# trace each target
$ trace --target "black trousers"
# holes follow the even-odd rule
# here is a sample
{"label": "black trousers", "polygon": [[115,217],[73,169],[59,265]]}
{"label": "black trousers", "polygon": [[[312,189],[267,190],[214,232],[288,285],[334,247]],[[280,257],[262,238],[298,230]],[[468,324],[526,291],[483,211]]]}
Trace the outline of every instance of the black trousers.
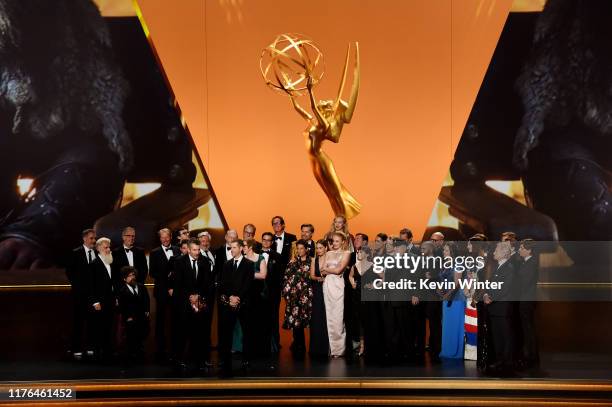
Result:
{"label": "black trousers", "polygon": [[384,318],[384,302],[376,301],[363,301],[361,304],[361,313],[363,320],[363,328],[365,351],[365,358],[366,362],[379,363],[383,361],[385,356]]}
{"label": "black trousers", "polygon": [[534,318],[536,303],[525,301],[519,303],[519,314],[522,338],[522,350],[521,354],[523,361],[528,365],[537,365],[539,362],[539,354],[535,323]]}
{"label": "black trousers", "polygon": [[72,292],[72,297],[73,319],[72,329],[71,352],[83,352],[91,344],[89,343],[91,335],[89,331],[90,320],[88,306],[87,296],[78,293]]}
{"label": "black trousers", "polygon": [[305,336],[304,329],[305,328],[302,327],[298,328],[293,328],[292,331],[293,335],[293,339],[292,350],[296,352],[305,352],[306,347],[305,342]]}
{"label": "black trousers", "polygon": [[493,315],[489,314],[489,322],[492,339],[495,358],[495,364],[507,367],[511,367],[513,363],[513,353],[514,347],[512,323],[512,315],[511,313],[504,315]]}
{"label": "black trousers", "polygon": [[270,318],[270,323],[272,339],[273,344],[276,350],[280,349],[280,337],[279,314],[281,299],[281,292],[280,287],[269,286],[269,298],[271,307]]}
{"label": "black trousers", "polygon": [[142,318],[134,319],[130,321],[124,321],[126,344],[127,357],[134,357],[142,355],[144,351],[144,342],[149,333],[149,322],[143,315]]}
{"label": "black trousers", "polygon": [[181,316],[182,326],[182,330],[179,341],[179,346],[178,359],[185,361],[190,360],[198,364],[210,359],[210,325],[206,323],[209,317],[209,310],[196,312],[190,309],[184,309]]}
{"label": "black trousers", "polygon": [[98,357],[110,357],[113,350],[113,346],[115,335],[113,328],[115,313],[114,306],[107,304],[102,304],[102,309],[99,311],[92,310],[90,314],[91,318],[94,347]]}
{"label": "black trousers", "polygon": [[408,341],[409,333],[408,302],[387,302],[384,315],[385,327],[385,347],[388,355],[395,361],[407,358],[409,350]]}
{"label": "black trousers", "polygon": [[248,361],[250,356],[250,349],[251,345],[250,330],[251,325],[248,319],[248,312],[244,303],[237,311],[226,304],[220,303],[218,306],[219,344],[218,348],[221,360],[225,362],[227,368],[231,358],[231,353],[234,329],[237,322],[240,322],[243,333],[243,349],[242,356],[243,360]]}
{"label": "black trousers", "polygon": [[246,329],[249,333],[247,346],[251,357],[258,357],[263,359],[267,359],[271,356],[272,344],[272,327],[270,315],[272,312],[272,305],[268,298],[253,296],[249,303],[249,317],[247,322],[251,325]]}
{"label": "black trousers", "polygon": [[161,294],[156,295],[156,307],[155,330],[155,334],[156,350],[158,354],[165,354],[167,350],[167,321],[172,318],[173,309],[172,308],[171,298],[167,295]]}
{"label": "black trousers", "polygon": [[417,354],[424,354],[426,341],[426,322],[429,321],[429,350],[432,357],[438,357],[441,351],[442,329],[442,301],[426,301],[419,304],[417,308],[417,325],[416,329],[417,343]]}
{"label": "black trousers", "polygon": [[424,304],[420,303],[416,305],[412,305],[412,303],[408,303],[407,312],[406,344],[407,350],[407,356],[418,359],[423,357],[424,349],[418,349],[418,340],[420,325],[419,325],[422,318],[423,311],[422,309]]}
{"label": "black trousers", "polygon": [[494,354],[491,354],[492,350],[492,342],[488,314],[488,310],[483,301],[478,301],[476,306],[477,310],[477,365],[480,370],[483,370],[494,361]]}

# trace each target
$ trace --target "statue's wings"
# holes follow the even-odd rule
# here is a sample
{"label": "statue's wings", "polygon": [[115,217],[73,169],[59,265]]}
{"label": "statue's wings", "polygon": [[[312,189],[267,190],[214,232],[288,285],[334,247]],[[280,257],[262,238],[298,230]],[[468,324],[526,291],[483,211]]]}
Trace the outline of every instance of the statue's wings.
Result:
{"label": "statue's wings", "polygon": [[341,100],[346,80],[350,58],[350,43],[347,49],[347,53],[338,95],[334,104],[334,108],[335,116],[339,111],[339,109],[345,109],[343,115],[343,121],[346,123],[350,123],[355,107],[358,96],[360,83],[360,70],[359,47],[357,42],[355,42],[355,62],[353,83],[349,100],[345,102]]}

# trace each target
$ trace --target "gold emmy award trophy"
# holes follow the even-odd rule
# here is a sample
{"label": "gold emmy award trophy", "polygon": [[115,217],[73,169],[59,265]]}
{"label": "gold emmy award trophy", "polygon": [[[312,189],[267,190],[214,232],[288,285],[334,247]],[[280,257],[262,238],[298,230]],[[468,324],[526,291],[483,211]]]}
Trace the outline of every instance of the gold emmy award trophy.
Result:
{"label": "gold emmy award trophy", "polygon": [[[358,43],[354,43],[355,55],[354,78],[350,97],[348,102],[341,99],[348,71],[351,49],[351,44],[349,44],[341,82],[336,100],[321,100],[317,102],[312,88],[322,79],[324,72],[323,55],[315,43],[309,39],[299,34],[281,34],[267,47],[262,52],[260,60],[260,68],[267,85],[276,90],[286,93],[290,98],[294,108],[309,124],[304,133],[308,155],[315,178],[325,193],[329,200],[335,215],[342,215],[349,219],[359,214],[361,206],[339,179],[331,159],[322,149],[323,141],[328,140],[338,144],[344,123],[350,123],[356,104],[359,88],[359,52]],[[296,97],[308,93],[312,115],[298,104]]]}

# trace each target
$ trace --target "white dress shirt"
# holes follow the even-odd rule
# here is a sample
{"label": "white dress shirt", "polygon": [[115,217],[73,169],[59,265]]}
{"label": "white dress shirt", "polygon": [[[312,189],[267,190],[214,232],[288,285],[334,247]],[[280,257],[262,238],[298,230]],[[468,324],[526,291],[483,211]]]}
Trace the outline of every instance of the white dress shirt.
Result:
{"label": "white dress shirt", "polygon": [[278,254],[282,254],[282,253],[284,242],[285,233],[284,232],[279,236],[280,238],[281,239],[277,239],[277,236],[274,237],[276,246],[276,250]]}
{"label": "white dress shirt", "polygon": [[[128,262],[131,267],[134,267],[133,248],[128,248],[124,246],[123,246]],[[125,250],[129,250],[129,252],[127,251]]]}
{"label": "white dress shirt", "polygon": [[[170,260],[170,259],[174,254],[170,246],[167,247],[162,245],[161,247],[164,253],[168,260]],[[170,249],[171,250],[166,250],[166,249]]]}
{"label": "white dress shirt", "polygon": [[[195,275],[196,279],[197,279],[199,272],[199,267],[197,259],[194,259],[190,254],[189,256],[190,263],[190,267],[193,271],[194,263],[195,265]],[[195,264],[194,262],[195,260]]]}
{"label": "white dress shirt", "polygon": [[238,268],[243,258],[243,255],[241,255],[237,258],[233,259],[233,262],[236,262],[237,260],[236,267],[237,268]]}
{"label": "white dress shirt", "polygon": [[214,256],[210,250],[211,249],[204,251],[206,250],[200,249],[201,255],[207,258],[211,261],[212,266],[216,265],[215,264]]}
{"label": "white dress shirt", "polygon": [[91,261],[95,260],[96,256],[94,249],[91,249],[84,245],[83,246],[83,247],[85,251],[85,257],[86,261],[88,264],[90,263],[89,254],[91,251]]}
{"label": "white dress shirt", "polygon": [[126,284],[128,288],[132,293],[132,294],[137,295],[138,295],[138,287],[137,285],[133,287],[129,284],[126,283]]}

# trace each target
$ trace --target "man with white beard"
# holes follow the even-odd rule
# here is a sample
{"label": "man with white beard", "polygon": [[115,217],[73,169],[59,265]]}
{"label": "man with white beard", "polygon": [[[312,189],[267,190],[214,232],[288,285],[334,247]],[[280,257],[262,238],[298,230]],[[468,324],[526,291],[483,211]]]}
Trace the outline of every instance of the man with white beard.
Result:
{"label": "man with white beard", "polygon": [[96,357],[100,360],[108,359],[111,355],[113,317],[116,310],[117,302],[116,298],[118,278],[111,265],[113,261],[113,257],[110,248],[111,242],[109,238],[101,237],[96,242],[96,249],[98,253],[98,257],[91,263],[91,281],[89,295],[89,303],[91,304],[92,316],[92,325],[94,333],[94,337]]}

